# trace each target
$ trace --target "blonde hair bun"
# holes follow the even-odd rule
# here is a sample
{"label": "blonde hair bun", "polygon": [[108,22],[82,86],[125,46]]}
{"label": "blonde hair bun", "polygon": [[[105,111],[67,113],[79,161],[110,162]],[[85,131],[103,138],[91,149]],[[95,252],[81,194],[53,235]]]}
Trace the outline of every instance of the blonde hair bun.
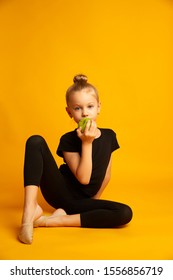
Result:
{"label": "blonde hair bun", "polygon": [[73,79],[73,82],[76,84],[83,84],[87,83],[88,79],[86,75],[80,74],[76,75]]}
{"label": "blonde hair bun", "polygon": [[88,83],[88,79],[86,75],[82,74],[79,74],[74,76],[73,81],[74,83],[67,89],[66,94],[66,102],[68,106],[70,100],[70,96],[75,92],[80,91],[84,89],[90,90],[94,91],[95,94],[94,95],[98,102],[99,102],[99,98],[97,90],[92,84]]}

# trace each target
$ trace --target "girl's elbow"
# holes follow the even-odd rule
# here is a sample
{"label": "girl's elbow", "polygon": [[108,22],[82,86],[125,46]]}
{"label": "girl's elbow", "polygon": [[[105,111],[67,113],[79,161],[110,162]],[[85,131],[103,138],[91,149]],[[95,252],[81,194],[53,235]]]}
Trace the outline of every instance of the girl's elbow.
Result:
{"label": "girl's elbow", "polygon": [[76,177],[79,182],[83,185],[88,185],[90,181],[90,177],[92,177],[88,175],[87,177],[87,174],[84,174],[86,176],[83,176],[83,174],[77,174],[79,173],[76,173]]}
{"label": "girl's elbow", "polygon": [[88,185],[90,181],[90,178],[82,176],[81,177],[77,177],[78,181],[83,185]]}
{"label": "girl's elbow", "polygon": [[90,180],[83,178],[80,180],[80,183],[83,185],[88,185],[90,181]]}

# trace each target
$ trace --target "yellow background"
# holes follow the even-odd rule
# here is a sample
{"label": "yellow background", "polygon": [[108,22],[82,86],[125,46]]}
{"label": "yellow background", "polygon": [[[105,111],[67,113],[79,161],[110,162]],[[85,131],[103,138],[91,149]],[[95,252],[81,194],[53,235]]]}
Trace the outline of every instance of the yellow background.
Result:
{"label": "yellow background", "polygon": [[[115,0],[100,1],[96,0],[78,1],[62,0],[1,0],[0,6],[0,95],[1,133],[0,137],[1,155],[1,200],[0,204],[2,220],[0,233],[1,241],[1,259],[146,259],[173,259],[173,171],[173,140],[172,123],[173,119],[172,64],[172,0],[125,0],[121,1]],[[36,229],[34,233],[34,243],[30,247],[19,243],[16,238],[21,219],[23,200],[23,162],[25,141],[31,134],[40,134],[45,137],[59,165],[62,161],[55,154],[60,136],[67,131],[74,129],[75,125],[65,112],[65,91],[72,83],[73,76],[79,72],[87,75],[90,82],[96,86],[99,92],[102,106],[98,122],[99,127],[110,127],[116,131],[121,148],[113,154],[112,179],[103,196],[105,198],[125,202],[133,208],[134,218],[128,227],[112,230],[80,229]],[[40,203],[48,213],[53,210],[40,198]]]}

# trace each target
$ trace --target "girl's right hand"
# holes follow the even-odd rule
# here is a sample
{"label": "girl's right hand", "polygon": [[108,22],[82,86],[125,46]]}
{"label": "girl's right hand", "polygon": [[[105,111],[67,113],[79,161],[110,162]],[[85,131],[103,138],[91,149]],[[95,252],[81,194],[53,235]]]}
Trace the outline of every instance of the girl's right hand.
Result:
{"label": "girl's right hand", "polygon": [[77,134],[79,138],[80,138],[83,143],[92,143],[94,140],[97,134],[97,125],[95,121],[93,120],[89,120],[86,125],[86,127],[84,131],[85,132],[81,132],[81,128],[78,128],[77,130]]}

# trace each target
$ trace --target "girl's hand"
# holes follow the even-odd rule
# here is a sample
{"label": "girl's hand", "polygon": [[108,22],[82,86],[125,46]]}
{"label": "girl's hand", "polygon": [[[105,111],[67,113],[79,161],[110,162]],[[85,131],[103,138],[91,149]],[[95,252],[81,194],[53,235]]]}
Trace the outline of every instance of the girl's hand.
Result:
{"label": "girl's hand", "polygon": [[91,120],[89,120],[86,125],[86,127],[83,133],[81,132],[81,128],[78,128],[77,130],[77,134],[79,138],[80,138],[83,143],[92,143],[94,140],[97,134],[97,126],[95,121]]}

